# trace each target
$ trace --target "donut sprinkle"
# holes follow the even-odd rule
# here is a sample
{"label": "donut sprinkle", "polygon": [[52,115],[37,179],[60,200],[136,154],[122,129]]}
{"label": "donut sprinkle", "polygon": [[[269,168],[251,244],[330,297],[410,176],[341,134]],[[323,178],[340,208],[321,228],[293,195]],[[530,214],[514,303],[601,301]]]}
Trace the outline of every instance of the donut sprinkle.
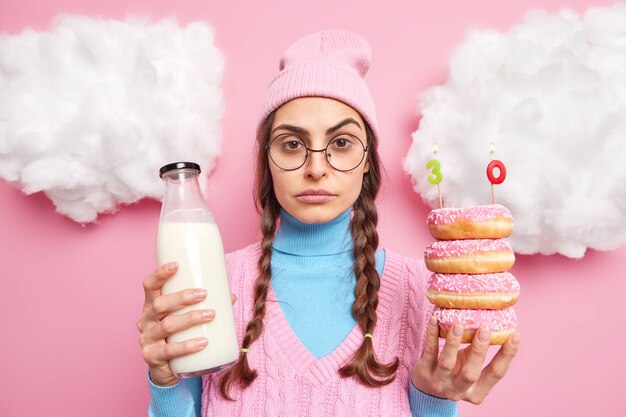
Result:
{"label": "donut sprinkle", "polygon": [[475,330],[483,327],[487,328],[491,331],[503,331],[516,328],[517,324],[517,317],[512,307],[501,310],[458,309],[449,309],[436,307],[433,314],[437,318],[440,325],[448,329],[452,327],[455,323],[463,323],[465,330]]}
{"label": "donut sprinkle", "polygon": [[446,274],[436,273],[432,274],[429,283],[428,289],[437,292],[445,292],[461,294],[466,293],[514,293],[520,291],[520,285],[513,275],[508,272],[499,272],[501,273],[479,274]]}
{"label": "donut sprinkle", "polygon": [[468,239],[464,240],[435,241],[426,248],[424,254],[425,258],[429,259],[461,256],[478,253],[493,252],[511,252],[512,248],[506,239]]}
{"label": "donut sprinkle", "polygon": [[499,217],[506,219],[512,220],[512,216],[509,210],[505,207],[499,204],[488,205],[458,208],[447,208],[435,209],[430,212],[427,217],[427,223],[429,224],[440,225],[451,224],[459,220],[474,222],[478,223],[479,222],[491,221]]}

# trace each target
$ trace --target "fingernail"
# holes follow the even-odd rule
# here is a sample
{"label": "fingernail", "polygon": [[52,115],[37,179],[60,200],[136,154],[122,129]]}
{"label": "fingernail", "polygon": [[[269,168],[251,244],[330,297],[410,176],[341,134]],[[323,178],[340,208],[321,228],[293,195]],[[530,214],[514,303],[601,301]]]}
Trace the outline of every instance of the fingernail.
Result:
{"label": "fingernail", "polygon": [[482,343],[489,341],[490,337],[489,331],[486,329],[480,329],[478,336],[478,340]]}
{"label": "fingernail", "polygon": [[197,299],[202,299],[206,297],[208,291],[200,289],[193,292],[194,296]]}
{"label": "fingernail", "polygon": [[519,333],[516,333],[512,336],[511,343],[514,347],[517,347],[519,345],[520,341],[520,337]]}
{"label": "fingernail", "polygon": [[196,342],[197,347],[200,348],[206,346],[208,343],[208,339],[204,338],[200,339],[199,338]]}
{"label": "fingernail", "polygon": [[457,323],[457,324],[454,325],[453,330],[453,334],[455,337],[459,337],[462,335],[463,331],[463,327],[462,325]]}
{"label": "fingernail", "polygon": [[210,318],[214,318],[216,313],[214,309],[207,309],[202,312],[202,317],[206,319]]}
{"label": "fingernail", "polygon": [[437,324],[437,318],[433,315],[432,317],[431,315],[430,321],[430,325],[432,326],[436,326]]}
{"label": "fingernail", "polygon": [[166,265],[166,269],[169,271],[174,271],[178,266],[177,262],[171,262]]}

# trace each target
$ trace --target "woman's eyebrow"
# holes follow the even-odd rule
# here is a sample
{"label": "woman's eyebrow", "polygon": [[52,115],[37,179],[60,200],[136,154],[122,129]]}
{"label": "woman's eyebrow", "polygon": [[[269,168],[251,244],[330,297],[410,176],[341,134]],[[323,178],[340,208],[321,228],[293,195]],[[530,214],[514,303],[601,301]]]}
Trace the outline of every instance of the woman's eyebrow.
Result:
{"label": "woman's eyebrow", "polygon": [[361,126],[355,119],[351,118],[347,118],[336,125],[330,128],[326,131],[326,134],[330,134],[334,132],[344,126],[348,124],[355,124],[361,131]]}
{"label": "woman's eyebrow", "polygon": [[[286,124],[281,124],[273,129],[271,133],[272,134],[277,130],[283,129],[287,130],[304,135],[309,135],[308,130],[294,125]],[[361,130],[362,130],[361,126],[355,119],[351,118],[347,118],[334,126],[326,130],[326,134],[330,134],[334,132],[344,126],[348,124],[353,124],[357,126]]]}
{"label": "woman's eyebrow", "polygon": [[304,135],[308,135],[308,131],[307,130],[300,127],[288,124],[281,124],[272,130],[271,134],[272,134],[277,130],[287,130]]}

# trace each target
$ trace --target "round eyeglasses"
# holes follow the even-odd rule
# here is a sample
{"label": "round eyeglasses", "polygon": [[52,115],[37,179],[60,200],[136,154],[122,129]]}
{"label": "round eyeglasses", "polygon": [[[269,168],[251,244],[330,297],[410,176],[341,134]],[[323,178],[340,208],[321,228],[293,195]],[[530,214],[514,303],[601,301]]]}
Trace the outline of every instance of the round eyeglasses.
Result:
{"label": "round eyeglasses", "polygon": [[279,135],[266,145],[270,158],[277,167],[286,171],[291,171],[299,169],[305,164],[310,152],[324,152],[326,159],[330,166],[336,170],[344,172],[351,171],[357,168],[364,160],[367,148],[359,138],[355,136],[347,134],[343,134],[330,140],[325,148],[321,149],[312,149],[306,146],[301,139],[290,134]]}

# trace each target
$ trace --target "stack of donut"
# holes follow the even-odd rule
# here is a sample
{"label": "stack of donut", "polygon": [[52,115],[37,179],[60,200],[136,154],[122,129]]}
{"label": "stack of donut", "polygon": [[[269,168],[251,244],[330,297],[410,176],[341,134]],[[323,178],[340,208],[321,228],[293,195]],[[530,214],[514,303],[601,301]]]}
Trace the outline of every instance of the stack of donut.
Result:
{"label": "stack of donut", "polygon": [[506,238],[512,233],[513,227],[512,217],[508,209],[498,204],[461,208],[444,208],[432,210],[428,216],[427,221],[432,236],[437,240],[425,249],[425,265],[432,273],[426,294],[429,300],[436,305],[434,313],[438,320],[440,328],[440,337],[445,338],[452,326],[458,322],[465,325],[461,343],[469,343],[480,328],[487,328],[491,331],[490,344],[503,344],[516,327],[517,319],[512,306],[518,299],[520,289],[519,282],[507,271],[514,265],[515,257],[510,245]]}

